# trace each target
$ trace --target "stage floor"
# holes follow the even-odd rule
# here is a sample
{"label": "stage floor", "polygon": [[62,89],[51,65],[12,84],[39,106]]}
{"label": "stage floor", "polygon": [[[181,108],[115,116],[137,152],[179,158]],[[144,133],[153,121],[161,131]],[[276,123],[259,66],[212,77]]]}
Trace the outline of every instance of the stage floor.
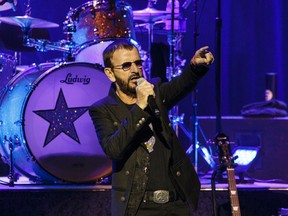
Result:
{"label": "stage floor", "polygon": [[[14,181],[14,186],[9,184],[9,177],[0,177],[0,190],[58,190],[90,190],[97,191],[110,190],[112,185],[108,184],[94,184],[90,183],[84,184],[71,183],[63,184],[38,184],[30,182],[28,178],[21,176],[15,183]],[[247,183],[236,183],[238,190],[245,189],[252,189],[273,190],[288,190],[288,182],[277,182],[270,180],[253,181],[253,183],[250,179]],[[201,191],[207,191],[211,190],[211,179],[206,176],[200,178],[201,184]],[[216,190],[228,190],[228,183],[222,183],[216,182]]]}
{"label": "stage floor", "polygon": [[[81,184],[50,185],[32,184],[24,177],[22,177],[12,186],[0,184],[0,215],[3,216],[53,216],[110,216],[110,195],[111,185]],[[252,182],[254,183],[237,184],[239,200],[242,216],[277,216],[280,208],[288,208],[288,183],[262,182]],[[211,180],[207,178],[201,178],[202,187],[201,190],[198,211],[192,216],[207,216],[212,215],[213,211],[211,184]],[[227,183],[216,183],[216,200],[218,213],[222,216],[231,215],[228,187]],[[2,183],[9,182],[8,178],[4,177],[0,178]]]}

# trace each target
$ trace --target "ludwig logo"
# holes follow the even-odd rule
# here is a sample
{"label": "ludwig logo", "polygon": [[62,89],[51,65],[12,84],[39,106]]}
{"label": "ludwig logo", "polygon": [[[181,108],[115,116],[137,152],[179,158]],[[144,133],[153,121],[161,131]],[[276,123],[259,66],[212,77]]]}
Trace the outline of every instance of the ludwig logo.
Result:
{"label": "ludwig logo", "polygon": [[66,76],[65,80],[60,80],[61,83],[73,84],[76,83],[84,83],[82,84],[86,85],[90,83],[90,78],[88,77],[86,77],[86,74],[84,77],[80,77],[77,75],[73,77],[71,73],[68,73]]}

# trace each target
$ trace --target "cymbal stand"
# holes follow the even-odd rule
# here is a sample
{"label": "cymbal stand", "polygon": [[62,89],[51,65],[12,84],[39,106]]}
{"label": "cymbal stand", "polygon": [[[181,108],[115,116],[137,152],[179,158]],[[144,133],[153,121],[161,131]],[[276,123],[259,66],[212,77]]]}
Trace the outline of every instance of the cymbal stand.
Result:
{"label": "cymbal stand", "polygon": [[[22,26],[23,36],[23,44],[25,44],[28,39],[28,35],[30,34],[30,28],[25,26]],[[16,66],[18,66],[22,64],[22,54],[23,53],[15,51],[17,52],[14,52],[14,57],[16,62]],[[25,3],[26,8],[25,13],[26,16],[30,16],[31,14],[31,9],[30,0],[28,0],[27,3],[26,5]]]}
{"label": "cymbal stand", "polygon": [[[171,9],[171,31],[168,35],[168,43],[170,47],[169,58],[169,65],[166,69],[166,77],[169,81],[173,78],[178,76],[182,73],[182,69],[184,66],[187,60],[183,60],[181,56],[180,57],[181,49],[181,43],[183,36],[181,32],[175,33],[175,27],[174,23],[175,19],[175,0],[172,0]],[[183,112],[179,117],[179,108],[176,104],[171,110],[169,114],[170,121],[172,122],[173,128],[177,136],[179,135],[179,125],[182,129],[183,127],[183,122],[184,116]]]}
{"label": "cymbal stand", "polygon": [[[193,97],[192,101],[193,103],[193,115],[192,119],[193,125],[192,140],[191,145],[186,152],[187,154],[191,154],[193,150],[193,153],[194,151],[193,158],[194,167],[196,171],[197,173],[198,171],[198,150],[199,144],[198,135],[198,131],[199,129],[205,139],[203,132],[200,127],[198,120],[198,113],[197,94],[197,87],[193,92]],[[194,53],[196,52],[197,48],[197,38],[199,35],[198,31],[197,18],[197,8],[198,4],[197,0],[193,0],[193,4],[194,10],[193,8],[194,22],[194,31],[193,35],[194,43]],[[186,10],[191,2],[190,0],[186,0],[183,4],[182,7]]]}
{"label": "cymbal stand", "polygon": [[[166,78],[170,81],[174,76],[175,78],[175,41],[174,21],[175,19],[175,0],[172,0],[171,15],[171,30],[170,35],[168,32],[168,43],[170,47],[169,54],[169,65],[170,66],[166,67]],[[178,123],[183,122],[183,118],[182,118],[178,116],[179,110],[179,108],[176,104],[171,110],[169,116],[176,134],[178,137],[179,130]]]}
{"label": "cymbal stand", "polygon": [[[31,30],[30,25],[24,25],[23,27],[22,25],[23,37],[23,44],[28,45],[29,43],[29,36],[31,32]],[[31,9],[30,0],[27,0],[27,3],[25,4],[26,8],[25,12],[25,16],[31,16]]]}
{"label": "cymbal stand", "polygon": [[64,58],[68,61],[74,61],[75,59],[75,57],[73,55],[73,47],[75,47],[75,44],[72,38],[74,33],[76,32],[76,28],[75,23],[72,19],[73,9],[70,9],[70,10],[67,16],[65,17],[68,18],[64,21],[63,25],[64,24],[63,30],[65,35],[67,35],[66,46],[67,47],[69,47],[68,53],[64,54]]}
{"label": "cymbal stand", "polygon": [[[151,57],[151,46],[154,40],[153,37],[154,33],[153,30],[155,21],[153,19],[149,20],[151,19],[148,20],[148,25],[146,25],[148,36],[148,48],[147,46],[148,54],[147,63],[148,65],[147,78],[149,81],[151,78],[151,68],[152,64]],[[153,4],[155,4],[157,0],[148,0],[148,4],[147,8],[153,8]]]}
{"label": "cymbal stand", "polygon": [[14,52],[14,57],[16,64],[16,66],[18,66],[22,64],[22,53],[17,51]]}
{"label": "cymbal stand", "polygon": [[[181,51],[181,47],[182,33],[179,33],[175,34],[175,32],[173,37],[172,33],[168,34],[168,42],[170,46],[170,64],[166,69],[166,77],[169,81],[173,78],[178,76],[182,73],[182,69],[184,66],[186,61],[182,59],[180,55]],[[170,119],[173,125],[173,127],[177,135],[179,135],[179,124],[183,124],[184,114],[179,115],[179,108],[176,104],[171,110],[169,114]]]}

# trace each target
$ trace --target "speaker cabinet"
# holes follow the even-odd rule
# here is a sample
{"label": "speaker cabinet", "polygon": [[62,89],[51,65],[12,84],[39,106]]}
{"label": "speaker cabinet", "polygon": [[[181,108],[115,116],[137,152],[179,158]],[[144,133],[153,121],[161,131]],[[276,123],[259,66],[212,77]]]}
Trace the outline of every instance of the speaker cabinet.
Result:
{"label": "speaker cabinet", "polygon": [[[287,170],[288,160],[288,117],[270,118],[247,118],[235,116],[225,116],[221,118],[222,132],[228,136],[230,141],[236,145],[241,146],[260,146],[260,151],[257,158],[255,160],[251,165],[245,174],[249,177],[260,180],[282,181],[288,181],[288,174]],[[216,118],[208,116],[201,116],[197,118],[200,126],[207,139],[214,139],[217,131],[216,124]],[[203,136],[199,135],[199,142],[205,142]],[[231,145],[232,149],[233,145]]]}

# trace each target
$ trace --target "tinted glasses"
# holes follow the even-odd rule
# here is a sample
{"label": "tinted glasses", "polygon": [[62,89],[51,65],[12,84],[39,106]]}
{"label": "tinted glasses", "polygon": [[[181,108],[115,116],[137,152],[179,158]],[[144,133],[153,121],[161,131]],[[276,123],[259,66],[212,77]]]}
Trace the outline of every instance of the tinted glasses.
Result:
{"label": "tinted glasses", "polygon": [[121,69],[123,70],[126,71],[130,70],[133,63],[135,64],[137,68],[141,69],[142,68],[143,60],[137,60],[133,62],[124,62],[124,63],[120,65],[113,66],[110,68]]}

